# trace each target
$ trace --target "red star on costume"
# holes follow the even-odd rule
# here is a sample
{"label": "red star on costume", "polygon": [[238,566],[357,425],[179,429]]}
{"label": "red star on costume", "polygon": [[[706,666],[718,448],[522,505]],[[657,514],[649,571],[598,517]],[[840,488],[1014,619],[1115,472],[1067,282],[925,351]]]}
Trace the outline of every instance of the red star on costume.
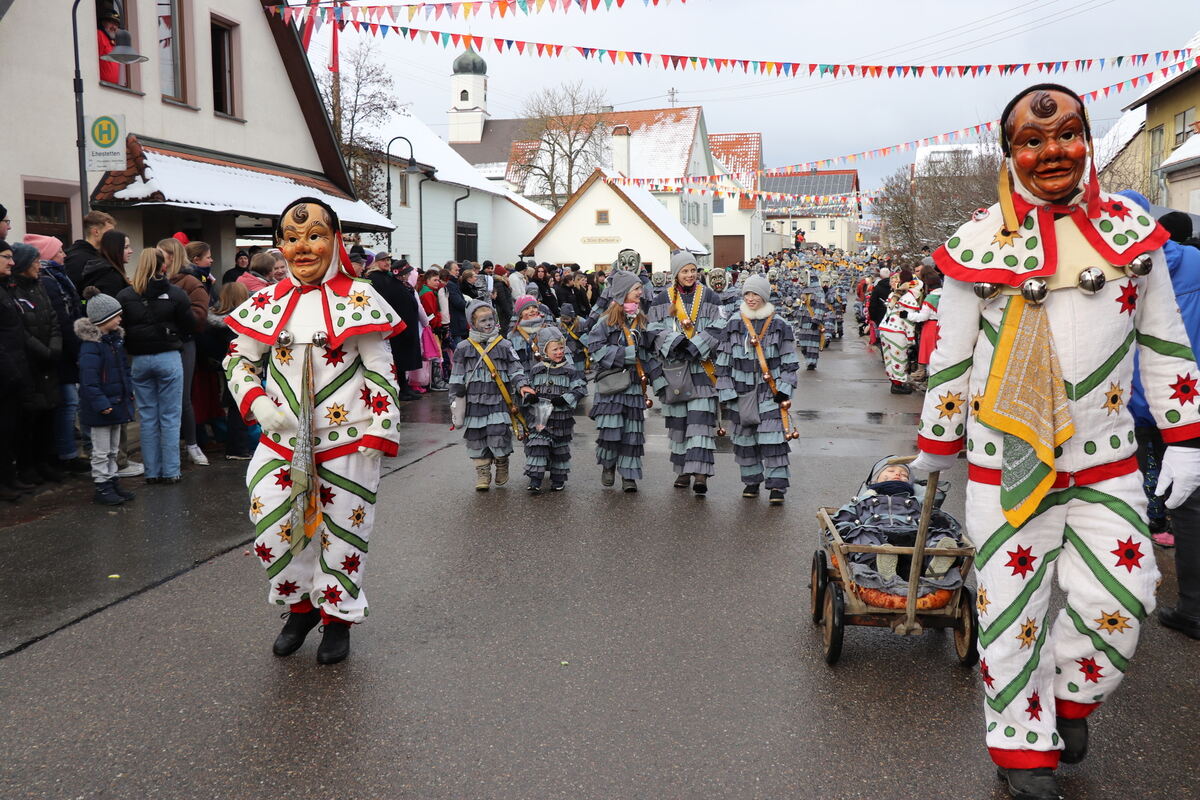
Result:
{"label": "red star on costume", "polygon": [[289,488],[294,484],[290,476],[290,467],[284,467],[274,474],[277,486],[284,488]]}
{"label": "red star on costume", "polygon": [[1039,558],[1031,554],[1031,549],[1022,547],[1018,545],[1016,551],[1007,551],[1010,559],[1005,566],[1011,567],[1013,576],[1019,575],[1024,579],[1028,573],[1033,571],[1033,563]]}
{"label": "red star on costume", "polygon": [[261,292],[252,298],[252,304],[256,310],[260,310],[266,307],[270,302],[270,295],[266,292]]}
{"label": "red star on costume", "polygon": [[993,676],[991,676],[986,660],[981,660],[980,665],[981,678],[989,689],[992,689],[995,680]]}
{"label": "red star on costume", "polygon": [[230,341],[228,348],[228,354],[232,355],[238,353],[238,345],[236,341]]}
{"label": "red star on costume", "polygon": [[364,385],[360,393],[360,398],[366,407],[370,408],[372,404],[372,396],[370,388],[364,384]]}
{"label": "red star on costume", "polygon": [[1140,562],[1144,555],[1140,548],[1140,543],[1136,543],[1132,536],[1127,540],[1123,541],[1118,540],[1118,547],[1110,552],[1118,557],[1115,567],[1125,567],[1130,574],[1136,567],[1140,567]]}
{"label": "red star on costume", "polygon": [[391,366],[391,373],[394,381],[398,383],[398,371],[397,367],[394,362]]}
{"label": "red star on costume", "polygon": [[1128,313],[1132,316],[1135,310],[1138,297],[1138,291],[1137,287],[1131,280],[1121,288],[1121,295],[1116,300],[1121,306],[1120,313]]}
{"label": "red star on costume", "polygon": [[1075,660],[1080,666],[1080,670],[1084,676],[1085,682],[1093,682],[1098,683],[1100,678],[1105,677],[1102,673],[1102,667],[1096,663],[1095,658],[1081,658]]}
{"label": "red star on costume", "polygon": [[333,502],[336,496],[331,487],[323,485],[319,487],[320,503],[323,505],[331,505]]}
{"label": "red star on costume", "polygon": [[273,558],[273,553],[270,547],[261,543],[255,546],[255,554],[264,562],[269,563]]}
{"label": "red star on costume", "polygon": [[323,356],[327,365],[334,366],[342,364],[345,359],[345,351],[340,347],[331,348],[326,346]]}
{"label": "red star on costume", "polygon": [[342,592],[337,586],[329,585],[322,590],[322,602],[334,605],[336,605],[342,601]]}
{"label": "red star on costume", "polygon": [[1101,205],[1102,211],[1114,218],[1122,220],[1130,216],[1130,212],[1129,208],[1119,201],[1114,200]]}
{"label": "red star on costume", "polygon": [[1029,715],[1030,720],[1040,720],[1040,715],[1042,711],[1042,706],[1040,700],[1039,692],[1034,692],[1027,700],[1028,705],[1025,712]]}
{"label": "red star on costume", "polygon": [[375,395],[371,401],[371,407],[374,414],[378,416],[383,414],[390,410],[390,399],[384,394],[380,393]]}
{"label": "red star on costume", "polygon": [[1171,399],[1178,400],[1181,406],[1186,404],[1195,402],[1197,395],[1197,381],[1189,372],[1184,375],[1177,375],[1177,381],[1169,386],[1175,392],[1171,395]]}
{"label": "red star on costume", "polygon": [[352,554],[345,557],[341,566],[342,571],[348,574],[351,574],[359,570],[361,562],[360,557],[356,554]]}
{"label": "red star on costume", "polygon": [[280,595],[289,596],[296,592],[299,586],[294,582],[289,580],[281,582],[276,586],[276,590]]}

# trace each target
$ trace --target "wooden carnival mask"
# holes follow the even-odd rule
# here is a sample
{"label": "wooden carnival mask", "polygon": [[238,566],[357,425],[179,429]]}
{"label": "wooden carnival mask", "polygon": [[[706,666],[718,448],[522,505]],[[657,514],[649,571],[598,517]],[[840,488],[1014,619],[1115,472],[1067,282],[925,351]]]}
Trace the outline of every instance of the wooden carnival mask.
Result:
{"label": "wooden carnival mask", "polygon": [[1016,178],[1035,197],[1050,202],[1067,201],[1081,183],[1087,164],[1089,148],[1087,128],[1083,109],[1076,97],[1064,92],[1052,90],[1037,90],[1026,95],[1017,102],[1006,121],[1005,132],[1009,145]]}
{"label": "wooden carnival mask", "polygon": [[280,223],[281,234],[279,247],[295,280],[303,284],[313,285],[321,283],[327,274],[337,249],[336,237],[333,224],[326,210],[317,204],[301,202],[288,209]]}

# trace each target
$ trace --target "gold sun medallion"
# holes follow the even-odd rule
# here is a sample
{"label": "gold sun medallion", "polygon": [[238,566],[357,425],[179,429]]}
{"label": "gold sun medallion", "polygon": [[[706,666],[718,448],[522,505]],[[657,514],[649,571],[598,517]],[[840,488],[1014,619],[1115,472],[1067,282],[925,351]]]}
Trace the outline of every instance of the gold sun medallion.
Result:
{"label": "gold sun medallion", "polygon": [[1032,618],[1029,618],[1022,624],[1020,632],[1015,636],[1021,643],[1021,649],[1032,647],[1036,641],[1038,632],[1038,626]]}
{"label": "gold sun medallion", "polygon": [[1101,616],[1094,620],[1097,624],[1097,629],[1108,634],[1118,633],[1122,633],[1127,630],[1132,630],[1133,626],[1129,624],[1130,618],[1123,615],[1118,611],[1110,612],[1106,612],[1102,611]]}

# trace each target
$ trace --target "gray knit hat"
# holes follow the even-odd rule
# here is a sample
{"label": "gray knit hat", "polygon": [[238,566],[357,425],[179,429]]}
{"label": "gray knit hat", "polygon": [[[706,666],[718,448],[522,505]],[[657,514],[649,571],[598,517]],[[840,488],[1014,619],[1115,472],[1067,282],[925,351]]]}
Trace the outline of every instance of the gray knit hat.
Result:
{"label": "gray knit hat", "polygon": [[560,317],[568,319],[575,317],[576,313],[573,303],[562,303],[560,307]]}
{"label": "gray knit hat", "polygon": [[614,302],[623,303],[626,296],[636,287],[641,286],[641,282],[637,275],[631,272],[624,270],[619,270],[613,273],[608,287],[610,296]]}
{"label": "gray knit hat", "polygon": [[761,297],[766,302],[770,302],[771,289],[769,281],[761,275],[754,275],[746,280],[744,284],[741,288],[742,294],[749,293],[754,293]]}
{"label": "gray knit hat", "polygon": [[678,273],[685,267],[689,265],[696,265],[696,259],[694,255],[685,249],[672,252],[670,266],[672,282],[678,277]]}
{"label": "gray knit hat", "polygon": [[89,320],[96,325],[104,324],[122,313],[121,304],[114,298],[106,294],[100,293],[90,298],[86,304],[86,313]]}
{"label": "gray knit hat", "polygon": [[543,347],[551,342],[560,341],[565,341],[565,336],[556,326],[545,326],[537,332],[536,337],[537,344]]}

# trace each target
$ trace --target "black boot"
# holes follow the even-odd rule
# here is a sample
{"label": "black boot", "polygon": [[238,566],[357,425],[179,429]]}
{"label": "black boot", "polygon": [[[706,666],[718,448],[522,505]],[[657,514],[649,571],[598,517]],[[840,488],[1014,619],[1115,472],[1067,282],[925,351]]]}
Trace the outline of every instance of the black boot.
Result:
{"label": "black boot", "polygon": [[638,491],[638,488],[635,480],[626,478],[622,478],[622,490],[626,493],[634,493]]}
{"label": "black boot", "polygon": [[683,473],[676,478],[673,484],[673,488],[689,488],[691,481],[691,474],[687,473]]}
{"label": "black boot", "polygon": [[1200,618],[1193,617],[1181,612],[1177,608],[1159,607],[1157,614],[1160,622],[1165,626],[1179,631],[1194,639],[1200,639]]}
{"label": "black boot", "polygon": [[785,494],[782,490],[774,489],[769,492],[769,505],[783,505],[785,498]]}
{"label": "black boot", "polygon": [[601,483],[604,487],[612,487],[615,483],[615,467],[606,467],[602,469]]}
{"label": "black boot", "polygon": [[285,612],[282,616],[286,618],[285,625],[276,639],[273,646],[273,651],[276,656],[282,657],[290,655],[297,651],[303,643],[307,635],[321,620],[320,612],[315,608],[307,612]]}
{"label": "black boot", "polygon": [[335,664],[343,660],[348,656],[350,649],[350,624],[339,620],[330,620],[324,627],[324,634],[318,650],[317,659],[318,663],[324,665]]}
{"label": "black boot", "polygon": [[897,383],[893,382],[890,390],[892,394],[905,395],[913,393],[913,388],[909,385],[905,383]]}
{"label": "black boot", "polygon": [[94,503],[103,505],[112,506],[120,505],[124,502],[123,498],[115,493],[109,481],[95,483]]}
{"label": "black boot", "polygon": [[135,493],[121,486],[118,478],[112,478],[109,482],[114,492],[124,500],[129,501],[134,500],[136,496]]}
{"label": "black boot", "polygon": [[1064,763],[1073,764],[1081,762],[1086,756],[1088,749],[1088,724],[1086,718],[1070,719],[1056,716],[1056,728],[1063,741],[1064,748],[1059,759]]}
{"label": "black boot", "polygon": [[697,495],[704,496],[707,492],[707,476],[699,474],[696,474],[693,483],[693,492]]}
{"label": "black boot", "polygon": [[1014,769],[998,768],[998,776],[1007,783],[1008,790],[1013,800],[1061,800],[1063,796],[1060,792],[1052,769],[1043,767],[1031,769]]}
{"label": "black boot", "polygon": [[760,484],[754,483],[756,484],[745,484],[742,495],[742,497],[751,499],[759,497],[760,491]]}

